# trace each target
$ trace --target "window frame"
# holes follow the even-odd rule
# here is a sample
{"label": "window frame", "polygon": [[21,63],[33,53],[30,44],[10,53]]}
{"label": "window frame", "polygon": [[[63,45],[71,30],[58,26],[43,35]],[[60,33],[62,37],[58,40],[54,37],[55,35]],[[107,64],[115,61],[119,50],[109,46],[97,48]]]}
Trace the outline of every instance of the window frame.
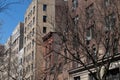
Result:
{"label": "window frame", "polygon": [[47,22],[47,16],[45,15],[43,15],[43,22]]}
{"label": "window frame", "polygon": [[43,4],[43,11],[47,11],[47,4]]}

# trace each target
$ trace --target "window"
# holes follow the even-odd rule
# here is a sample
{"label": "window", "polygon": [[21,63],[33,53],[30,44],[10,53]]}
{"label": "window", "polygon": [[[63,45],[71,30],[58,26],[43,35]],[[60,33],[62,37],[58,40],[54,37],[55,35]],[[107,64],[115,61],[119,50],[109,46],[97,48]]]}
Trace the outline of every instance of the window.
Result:
{"label": "window", "polygon": [[107,30],[111,30],[115,25],[116,19],[115,13],[114,12],[105,17],[105,21]]}
{"label": "window", "polygon": [[72,0],[73,11],[74,10],[78,7],[78,0]]}
{"label": "window", "polygon": [[77,14],[74,19],[73,17],[73,21],[76,26],[78,23],[79,17]]}
{"label": "window", "polygon": [[30,65],[28,65],[28,72],[30,72]]}
{"label": "window", "polygon": [[27,16],[25,19],[25,24],[27,21]]}
{"label": "window", "polygon": [[62,73],[63,67],[62,63],[59,63],[58,70],[59,73]]}
{"label": "window", "polygon": [[86,45],[89,45],[90,44],[90,40],[86,40]]}
{"label": "window", "polygon": [[32,46],[34,46],[34,38],[32,41]]}
{"label": "window", "polygon": [[94,14],[94,8],[93,3],[87,7],[86,10],[86,17],[88,18],[92,18],[92,17]]}
{"label": "window", "polygon": [[[114,68],[116,69],[109,70],[107,76],[106,74],[106,79],[104,80],[120,80],[119,73],[119,69],[118,68]],[[94,75],[89,74],[89,80],[95,80],[93,76]],[[96,73],[92,73],[95,75],[96,75]]]}
{"label": "window", "polygon": [[32,36],[34,36],[34,27],[32,30],[32,34],[31,32]]}
{"label": "window", "polygon": [[26,33],[26,28],[25,26],[24,33]]}
{"label": "window", "polygon": [[28,21],[30,18],[30,14],[28,14]]}
{"label": "window", "polygon": [[33,72],[33,62],[31,65],[31,69]]}
{"label": "window", "polygon": [[24,43],[26,44],[26,36],[24,39]]}
{"label": "window", "polygon": [[43,16],[43,22],[46,22],[47,20],[47,16]]}
{"label": "window", "polygon": [[79,41],[79,36],[75,34],[73,36],[73,42],[72,43],[74,48],[80,47],[79,46],[80,44],[79,43],[80,39]]}
{"label": "window", "polygon": [[24,54],[26,51],[26,46],[24,49]]}
{"label": "window", "polygon": [[30,21],[29,26],[30,27],[32,27],[32,21]]}
{"label": "window", "polygon": [[64,64],[68,63],[67,62],[67,49],[64,49],[65,59],[63,60],[65,60]]}
{"label": "window", "polygon": [[33,15],[35,12],[35,5],[33,8]]}
{"label": "window", "polygon": [[22,76],[22,70],[20,70],[20,76]]}
{"label": "window", "polygon": [[34,51],[32,51],[32,61],[34,58]]}
{"label": "window", "polygon": [[29,14],[31,18],[32,14],[32,9]]}
{"label": "window", "polygon": [[80,80],[80,76],[76,76],[78,77],[74,77],[74,80]]}
{"label": "window", "polygon": [[33,26],[35,22],[35,17],[33,17]]}
{"label": "window", "polygon": [[111,5],[111,0],[104,0],[105,7],[107,7]]}
{"label": "window", "polygon": [[119,40],[115,39],[114,40],[114,44],[113,48],[114,54],[118,54],[118,52]]}
{"label": "window", "polygon": [[90,39],[94,38],[94,25],[93,25],[88,28],[87,29],[86,35],[87,39],[88,40],[92,40]]}
{"label": "window", "polygon": [[96,51],[97,51],[95,44],[93,44],[92,47],[92,54],[91,52],[92,56],[93,57],[94,57],[95,62],[98,58]]}
{"label": "window", "polygon": [[43,11],[46,11],[47,9],[47,5],[45,4],[43,4]]}
{"label": "window", "polygon": [[20,62],[21,66],[23,62],[23,61],[21,57]]}
{"label": "window", "polygon": [[43,28],[43,33],[46,33],[46,29],[48,28],[44,27]]}

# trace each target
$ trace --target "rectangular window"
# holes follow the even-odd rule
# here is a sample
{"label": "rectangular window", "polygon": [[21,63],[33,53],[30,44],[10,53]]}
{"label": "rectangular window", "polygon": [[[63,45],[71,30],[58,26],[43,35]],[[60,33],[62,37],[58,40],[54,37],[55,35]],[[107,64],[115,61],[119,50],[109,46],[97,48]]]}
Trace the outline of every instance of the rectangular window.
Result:
{"label": "rectangular window", "polygon": [[24,49],[24,54],[26,51],[26,46]]}
{"label": "rectangular window", "polygon": [[77,25],[79,20],[79,16],[77,14],[73,19],[74,24]]}
{"label": "rectangular window", "polygon": [[92,25],[88,28],[87,29],[86,35],[87,39],[88,40],[92,40],[90,39],[94,38],[94,25]]}
{"label": "rectangular window", "polygon": [[33,62],[31,65],[31,69],[33,72]]}
{"label": "rectangular window", "polygon": [[43,16],[43,22],[46,22],[47,20],[47,16]]}
{"label": "rectangular window", "polygon": [[26,44],[26,36],[24,39],[24,43]]}
{"label": "rectangular window", "polygon": [[78,77],[74,77],[74,80],[80,80],[80,76],[76,76]]}
{"label": "rectangular window", "polygon": [[34,51],[32,51],[32,61],[34,58]]}
{"label": "rectangular window", "polygon": [[24,33],[26,33],[26,26],[24,29]]}
{"label": "rectangular window", "polygon": [[110,30],[115,26],[116,18],[114,11],[113,13],[112,13],[105,17],[106,28],[109,30]]}
{"label": "rectangular window", "polygon": [[32,27],[32,21],[30,21],[29,26],[30,27]]}
{"label": "rectangular window", "polygon": [[35,12],[35,5],[33,8],[33,15]]}
{"label": "rectangular window", "polygon": [[23,62],[23,61],[21,57],[20,62],[21,66]]}
{"label": "rectangular window", "polygon": [[33,17],[33,26],[35,22],[35,17]]}
{"label": "rectangular window", "polygon": [[64,53],[65,57],[64,60],[64,64],[68,63],[67,62],[67,49],[64,49]]}
{"label": "rectangular window", "polygon": [[34,46],[34,38],[32,41],[32,46]]}
{"label": "rectangular window", "polygon": [[111,0],[104,0],[104,4],[106,8],[107,7],[111,5]]}
{"label": "rectangular window", "polygon": [[78,7],[78,0],[72,0],[73,11],[74,10]]}
{"label": "rectangular window", "polygon": [[46,11],[47,9],[47,5],[45,4],[43,4],[43,11]]}
{"label": "rectangular window", "polygon": [[47,68],[50,68],[52,63],[51,62],[51,56],[52,58],[51,54],[48,58],[49,58],[48,66],[50,66]]}
{"label": "rectangular window", "polygon": [[94,14],[94,7],[93,3],[89,5],[86,9],[86,17],[88,18],[92,18],[92,17]]}
{"label": "rectangular window", "polygon": [[27,16],[25,19],[25,24],[27,21]]}
{"label": "rectangular window", "polygon": [[58,68],[58,72],[61,73],[62,73],[63,67],[62,63],[59,63]]}
{"label": "rectangular window", "polygon": [[34,27],[32,30],[32,36],[34,36]]}
{"label": "rectangular window", "polygon": [[43,33],[46,33],[47,27],[43,27]]}

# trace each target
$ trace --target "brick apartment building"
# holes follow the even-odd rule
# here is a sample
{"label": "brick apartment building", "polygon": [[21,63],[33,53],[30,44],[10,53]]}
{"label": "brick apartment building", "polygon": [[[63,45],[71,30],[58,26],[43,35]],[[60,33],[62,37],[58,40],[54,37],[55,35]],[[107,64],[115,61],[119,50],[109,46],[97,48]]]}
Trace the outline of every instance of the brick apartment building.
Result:
{"label": "brick apartment building", "polygon": [[[91,55],[95,57],[93,58],[96,59],[97,57],[98,60],[102,59],[103,55],[105,54],[105,57],[109,56],[112,54],[117,54],[118,56],[115,56],[115,59],[113,59],[113,62],[111,62],[108,73],[106,79],[108,80],[119,79],[119,51],[120,46],[119,39],[120,41],[118,33],[119,34],[120,33],[118,29],[119,23],[120,8],[119,4],[120,2],[116,0],[71,0],[64,0],[63,2],[64,4],[60,5],[63,7],[57,6],[60,9],[56,10],[60,13],[57,14],[56,21],[57,33],[50,33],[43,37],[44,44],[44,51],[45,57],[44,55],[45,61],[46,69],[48,72],[47,77],[46,75],[46,80],[53,80],[53,78],[56,80],[56,79],[60,80],[64,80],[64,78],[65,77],[65,80],[86,80],[91,79],[89,80],[94,80],[89,71],[79,63],[72,61],[71,62],[67,64],[67,69],[65,70],[69,71],[65,73],[67,75],[64,75],[64,70],[64,68],[62,69],[60,74],[54,71],[56,68],[54,68],[54,67],[55,63],[54,61],[58,62],[58,65],[61,58],[62,57],[57,57],[59,58],[56,60],[54,56],[58,54],[60,56],[60,54],[64,54],[66,52],[63,52],[65,48],[64,49],[64,44],[59,45],[60,51],[56,52],[55,50],[52,50],[57,48],[52,45],[56,45],[53,43],[57,43],[58,42],[54,42],[56,35],[61,39],[58,33],[64,37],[68,40],[73,40],[73,43],[71,44],[72,41],[68,41],[70,49],[71,48],[70,50],[74,52],[75,48],[77,49],[79,49],[75,51],[79,51],[80,48],[81,52],[82,47],[77,48],[77,46],[79,46],[77,42],[78,39],[82,42],[79,42],[83,44],[84,41],[84,46],[86,46],[88,50],[91,50],[94,54]],[[88,68],[92,71],[94,72],[95,70],[93,66],[91,66],[91,59],[90,61],[89,57],[85,56],[85,50],[83,53],[82,51],[80,55],[81,57],[81,61],[89,66]],[[96,48],[98,41],[95,40],[101,40],[104,39],[106,40],[109,39],[111,40],[109,43],[110,44],[109,47],[108,48],[112,49],[109,51],[108,49],[108,53],[105,53],[107,51],[101,42],[103,41],[101,41],[99,45],[98,54],[96,56],[95,54],[97,50],[96,50],[98,47]],[[112,42],[112,40],[113,39],[117,39],[118,41],[116,42]],[[103,75],[102,69],[101,68],[101,73],[99,74]],[[110,46],[111,44],[112,43],[114,44],[114,48],[113,46]],[[63,77],[62,78],[59,76],[63,75],[65,76]],[[57,45],[61,43],[59,40]],[[78,38],[77,38],[73,36],[76,36],[76,33]],[[62,66],[63,68],[65,66],[63,64]],[[63,35],[66,33],[67,33],[67,35]],[[51,70],[51,68],[53,68],[55,69]],[[67,31],[70,31],[68,34]],[[110,36],[108,37],[110,38],[106,37],[106,36]],[[100,35],[101,33],[102,35],[102,36]],[[100,38],[102,38],[101,39],[97,39]],[[73,48],[70,47],[73,46]],[[64,63],[64,61],[61,62]],[[112,35],[115,34],[114,36]],[[117,46],[115,45],[118,44]],[[58,71],[59,73],[59,68]],[[113,49],[113,53],[112,51]]]}
{"label": "brick apartment building", "polygon": [[[13,77],[16,77],[13,70],[9,73],[10,65],[7,65],[7,60],[9,61],[14,60],[12,61],[17,61],[19,74],[17,74],[19,80],[23,79],[32,80],[52,80],[56,79],[61,80],[87,80],[90,78],[93,80],[93,78],[89,72],[79,63],[70,60],[65,58],[66,57],[72,58],[72,57],[69,53],[69,52],[66,48],[66,42],[68,46],[68,48],[72,53],[74,52],[81,51],[79,56],[83,63],[85,63],[89,65],[92,61],[88,58],[90,57],[85,57],[84,52],[82,52],[82,47],[78,45],[80,44],[78,43],[84,42],[86,47],[91,50],[91,47],[95,53],[96,48],[97,50],[95,40],[101,38],[105,39],[104,38],[104,36],[99,38],[100,34],[95,33],[101,31],[101,35],[102,34],[106,32],[112,31],[114,25],[119,26],[119,22],[120,6],[117,6],[120,2],[116,3],[116,7],[112,2],[113,0],[48,0],[33,0],[26,11],[25,15],[24,16],[24,28],[24,32],[20,32],[23,35],[20,37],[19,33],[19,29],[15,30],[9,40],[8,40],[6,53],[13,53],[8,55],[12,55],[12,59],[10,60],[7,59],[11,59],[6,55],[6,65],[9,66],[7,70],[4,74],[5,74],[5,80],[10,79],[9,77],[6,78],[10,73],[13,74]],[[117,64],[117,68],[113,65],[116,65],[119,58],[118,56],[114,61],[117,61],[113,63],[112,62],[110,69],[110,74],[111,78],[118,79],[118,78],[119,69]],[[98,51],[99,53],[97,56],[101,57],[104,52],[105,52],[104,48],[100,44],[100,47]],[[110,32],[109,39],[113,40],[112,39],[111,34],[112,36],[112,32]],[[119,53],[119,47],[116,47],[117,51],[116,53]],[[116,69],[115,75],[111,73],[115,71]],[[118,39],[119,35],[118,36],[114,35]],[[14,56],[13,54],[16,54],[17,52],[18,54]],[[95,54],[92,55],[96,58]],[[97,34],[97,38],[96,36],[95,34]],[[110,79],[108,76],[108,80]],[[93,27],[98,26],[95,28]],[[92,68],[89,69],[93,69],[93,66]],[[115,39],[114,36],[113,39]]]}
{"label": "brick apartment building", "polygon": [[[66,59],[58,53],[63,53],[63,54],[64,56],[64,52],[63,52],[60,43],[61,45],[61,40],[59,36],[56,32],[50,32],[45,36],[43,38],[43,43],[44,57],[44,61],[45,59],[44,64],[44,69],[45,71],[43,76],[45,80],[55,80],[53,79],[57,80],[55,79],[62,80],[68,80],[68,76],[69,76],[67,71],[71,68],[70,67],[67,62],[67,59]],[[66,57],[67,55],[67,54],[65,55]]]}

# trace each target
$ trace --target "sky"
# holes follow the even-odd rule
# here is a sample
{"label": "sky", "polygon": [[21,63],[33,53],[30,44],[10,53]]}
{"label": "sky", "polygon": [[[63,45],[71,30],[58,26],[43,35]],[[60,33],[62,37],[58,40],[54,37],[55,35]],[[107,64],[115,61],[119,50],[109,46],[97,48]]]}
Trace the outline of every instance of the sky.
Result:
{"label": "sky", "polygon": [[[17,4],[12,4],[9,6],[8,7],[5,11],[0,12],[0,44],[5,44],[7,40],[10,36],[15,28],[19,22],[23,22],[24,20],[24,15],[26,11],[26,10],[31,2],[31,0],[20,0],[23,1]],[[14,0],[8,0],[11,1],[16,1]]]}

